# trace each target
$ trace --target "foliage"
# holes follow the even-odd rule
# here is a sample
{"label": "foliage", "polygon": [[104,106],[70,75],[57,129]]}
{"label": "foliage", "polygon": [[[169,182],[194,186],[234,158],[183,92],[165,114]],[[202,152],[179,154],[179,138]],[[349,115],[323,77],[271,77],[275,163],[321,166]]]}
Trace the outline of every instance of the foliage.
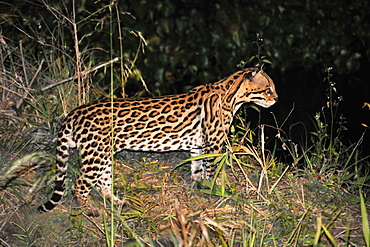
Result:
{"label": "foliage", "polygon": [[[369,52],[366,48],[369,44],[369,14],[366,10],[370,8],[368,1],[364,0],[347,3],[340,1],[307,1],[302,4],[291,0],[282,2],[276,1],[256,1],[246,4],[242,1],[234,1],[232,5],[227,1],[165,1],[129,0],[120,5],[116,2],[108,3],[104,1],[67,1],[61,2],[57,1],[37,2],[31,5],[26,2],[18,2],[6,5],[17,15],[3,15],[2,33],[5,37],[15,40],[18,35],[22,35],[23,42],[39,56],[51,53],[51,48],[44,51],[39,48],[46,44],[60,44],[60,51],[72,52],[76,38],[81,49],[81,62],[90,61],[83,65],[89,68],[110,59],[109,51],[113,52],[113,57],[121,55],[126,58],[124,67],[119,65],[115,66],[115,78],[121,81],[129,75],[121,76],[122,69],[132,68],[131,81],[126,87],[129,96],[143,89],[140,76],[147,80],[149,89],[156,94],[164,94],[182,92],[195,85],[207,83],[233,71],[237,63],[242,60],[246,61],[256,53],[252,42],[258,32],[263,39],[265,51],[274,69],[282,72],[296,68],[315,68],[333,66],[340,74],[349,74],[360,69],[360,61],[370,56]],[[122,39],[114,39],[110,48],[109,13],[111,7],[121,14],[114,17],[117,21],[111,22],[114,35],[119,35]],[[100,72],[93,75],[94,85],[107,92],[108,79]],[[137,51],[143,48],[136,44],[142,41],[144,36],[148,44],[143,55],[137,56]],[[43,35],[34,39],[33,32],[39,32]],[[137,59],[137,71],[130,64]],[[75,6],[75,17],[71,16],[73,3]],[[76,23],[76,34],[71,24]],[[54,35],[62,33],[61,38]]]}
{"label": "foliage", "polygon": [[123,6],[126,10],[131,12],[137,19],[129,24],[142,32],[149,42],[146,55],[139,59],[138,66],[144,69],[142,74],[163,92],[174,88],[183,91],[180,87],[186,82],[185,86],[215,80],[220,73],[225,74],[229,73],[240,60],[246,60],[255,53],[254,47],[250,45],[257,32],[263,37],[266,53],[270,59],[274,69],[283,71],[299,67],[309,68],[320,66],[328,66],[334,63],[338,72],[346,74],[360,69],[360,59],[369,55],[366,45],[368,38],[369,22],[365,21],[369,14],[363,10],[369,8],[369,3],[365,1],[358,1],[354,3],[313,1],[308,1],[303,4],[292,1],[279,2],[275,1],[256,1],[246,4],[241,1],[234,1],[232,5],[227,1],[209,2],[183,0],[174,2],[170,1],[161,2],[141,0],[141,1],[127,1],[127,7]]}
{"label": "foliage", "polygon": [[[14,236],[18,238],[23,245],[28,247],[35,246],[35,245],[38,241],[39,240],[36,233],[37,231],[38,226],[34,224],[36,223],[34,222],[30,222],[29,225],[23,225],[25,226],[15,223],[13,223],[15,226],[19,228],[22,232],[21,234],[14,234]],[[21,221],[21,223],[25,223],[23,222]]]}

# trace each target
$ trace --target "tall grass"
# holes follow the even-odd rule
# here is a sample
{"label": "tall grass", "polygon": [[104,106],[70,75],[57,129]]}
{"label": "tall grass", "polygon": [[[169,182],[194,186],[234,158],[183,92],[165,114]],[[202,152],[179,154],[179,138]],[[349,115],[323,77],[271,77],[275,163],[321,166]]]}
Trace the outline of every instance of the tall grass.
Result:
{"label": "tall grass", "polygon": [[[43,140],[44,136],[38,134],[39,130],[45,131],[40,125],[47,124],[46,131],[51,133],[50,142],[54,139],[59,127],[59,120],[77,106],[106,95],[114,96],[121,87],[120,95],[125,96],[125,82],[130,75],[134,73],[144,83],[139,72],[135,67],[135,62],[145,43],[140,33],[127,27],[122,27],[121,18],[129,13],[120,12],[117,0],[105,5],[97,2],[98,7],[94,13],[83,12],[80,3],[63,1],[59,3],[52,4],[46,1],[40,1],[43,13],[54,18],[53,21],[41,18],[42,22],[35,25],[23,25],[11,15],[1,20],[25,37],[25,42],[20,41],[18,45],[9,37],[1,36],[1,64],[1,115],[6,117],[0,120],[1,158],[0,181],[3,189],[10,188],[17,190],[19,182],[27,171],[35,171],[45,170],[44,166],[49,167],[53,162],[50,158],[54,145],[47,142],[42,144],[38,142]],[[120,44],[119,58],[113,58],[114,50],[105,50],[88,42],[89,37],[106,32],[111,37],[110,48],[117,40]],[[25,184],[30,192],[38,191],[45,181],[49,184],[53,181],[50,170],[46,167],[46,172],[30,184]],[[134,35],[138,41],[137,50],[132,52],[124,51],[122,43],[124,39],[123,35]],[[110,93],[104,93],[105,87],[100,78],[110,77]],[[13,131],[23,137],[18,139],[6,139],[12,135],[2,135],[7,131]],[[101,61],[105,54],[111,54],[109,61]],[[83,33],[86,26],[93,27],[89,33]],[[112,227],[112,239],[107,240],[114,245],[114,232]],[[28,19],[18,12],[19,19]],[[120,79],[118,84],[116,79],[117,73]],[[106,75],[108,64],[110,73]],[[105,17],[110,15],[110,19],[106,21]],[[113,228],[113,216],[110,223]],[[35,152],[35,147],[42,151]],[[120,62],[118,67],[113,63]],[[23,198],[24,202],[31,199]],[[16,11],[18,6],[13,6]],[[37,54],[34,47],[37,47]]]}

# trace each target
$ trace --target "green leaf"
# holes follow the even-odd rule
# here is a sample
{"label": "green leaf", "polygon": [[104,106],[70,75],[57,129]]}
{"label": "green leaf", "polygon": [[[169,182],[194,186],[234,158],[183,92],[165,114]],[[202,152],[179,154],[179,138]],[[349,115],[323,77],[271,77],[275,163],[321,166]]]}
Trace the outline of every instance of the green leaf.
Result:
{"label": "green leaf", "polygon": [[202,193],[223,197],[228,197],[232,195],[227,191],[222,188],[224,186],[214,185],[212,187],[212,183],[211,182],[207,180],[201,179],[199,182],[203,185],[204,185],[210,188],[211,189],[200,189],[199,191]]}
{"label": "green leaf", "polygon": [[367,247],[370,247],[370,236],[369,223],[366,206],[365,203],[364,198],[361,191],[360,195],[361,213],[362,219],[362,223],[363,233],[365,241]]}

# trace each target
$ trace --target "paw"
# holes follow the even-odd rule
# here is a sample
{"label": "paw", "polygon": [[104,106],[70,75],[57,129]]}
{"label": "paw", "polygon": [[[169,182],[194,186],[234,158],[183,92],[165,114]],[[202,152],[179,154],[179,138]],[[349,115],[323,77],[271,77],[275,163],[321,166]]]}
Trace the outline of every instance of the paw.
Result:
{"label": "paw", "polygon": [[93,217],[99,217],[101,214],[101,210],[99,208],[95,208],[92,206],[88,207],[87,207],[83,209],[84,213],[88,216]]}

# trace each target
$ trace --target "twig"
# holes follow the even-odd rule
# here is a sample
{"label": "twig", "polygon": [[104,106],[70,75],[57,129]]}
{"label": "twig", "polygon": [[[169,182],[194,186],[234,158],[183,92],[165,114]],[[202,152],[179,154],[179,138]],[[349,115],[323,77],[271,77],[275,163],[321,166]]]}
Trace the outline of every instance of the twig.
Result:
{"label": "twig", "polygon": [[73,6],[72,4],[73,12],[73,23],[72,21],[74,39],[75,45],[76,65],[76,71],[77,81],[78,87],[77,85],[78,93],[78,105],[82,105],[82,101],[85,99],[84,95],[85,93],[81,86],[82,85],[81,78],[81,54],[79,50],[79,41],[77,35],[76,13],[75,10],[75,1],[73,0]]}
{"label": "twig", "polygon": [[[43,58],[36,72],[33,77],[29,83],[27,81],[27,87],[30,88],[35,80],[37,75],[38,75],[42,68],[43,62],[44,64],[44,60]],[[16,108],[18,109],[23,102],[23,101],[26,97],[29,92],[25,89],[24,88],[24,92],[21,98],[17,103]],[[22,55],[22,59],[23,61],[23,57]],[[25,80],[28,81],[28,79]]]}
{"label": "twig", "polygon": [[[86,70],[80,73],[83,75],[85,75],[101,68],[106,66],[110,64],[118,61],[120,59],[117,57],[109,61],[99,65],[91,69]],[[58,82],[50,85],[43,88],[42,87],[42,91],[48,90],[49,89],[53,87],[64,83],[78,78],[78,76],[76,75],[72,77],[70,77],[68,78]]]}
{"label": "twig", "polygon": [[43,62],[44,64],[45,59],[42,59],[38,68],[36,72],[32,78],[30,82],[29,88],[30,87],[31,87],[33,83],[36,79],[37,74],[38,75],[42,68]]}
{"label": "twig", "polygon": [[289,168],[289,166],[287,166],[283,172],[277,180],[269,190],[268,194],[269,192],[269,194],[272,193],[272,192],[275,188],[277,185],[281,180],[286,172]]}
{"label": "twig", "polygon": [[26,69],[26,65],[25,64],[23,51],[22,40],[19,41],[19,42],[21,57],[23,70],[24,72],[24,76],[26,83],[27,87],[29,87],[29,82]]}
{"label": "twig", "polygon": [[4,245],[5,246],[9,246],[10,247],[10,245],[5,242],[5,239],[4,241],[1,237],[0,240]]}
{"label": "twig", "polygon": [[7,87],[0,85],[0,88],[5,90],[16,95],[20,97],[21,97],[23,96],[19,93],[12,90]]}

